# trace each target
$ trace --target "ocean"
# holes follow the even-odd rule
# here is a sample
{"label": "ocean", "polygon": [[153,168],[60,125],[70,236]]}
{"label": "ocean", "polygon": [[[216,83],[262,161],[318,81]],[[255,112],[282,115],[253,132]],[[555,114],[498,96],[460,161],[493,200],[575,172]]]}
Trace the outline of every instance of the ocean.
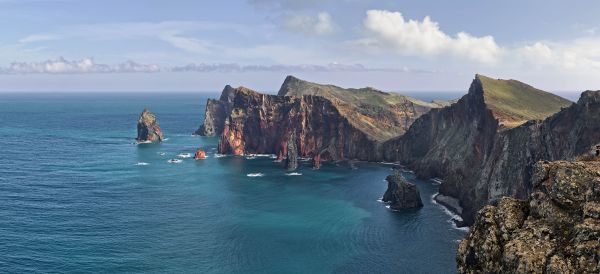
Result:
{"label": "ocean", "polygon": [[[308,162],[302,164],[296,175],[291,175],[270,157],[247,158],[215,155],[218,139],[190,135],[202,122],[207,97],[218,97],[218,93],[57,93],[3,93],[0,99],[0,273],[346,273],[454,273],[456,269],[454,256],[459,242],[465,232],[455,227],[445,209],[431,201],[439,186],[435,181],[415,179],[409,171],[404,176],[419,187],[424,205],[421,209],[394,212],[378,201],[386,189],[385,177],[393,171],[390,165],[371,163],[357,163],[354,169],[346,165],[324,164],[320,170],[312,170]],[[155,113],[167,140],[161,144],[139,145],[134,144],[137,118],[145,106]],[[208,159],[196,161],[186,157],[180,165],[166,162],[181,153],[192,153],[201,146],[208,152]]]}

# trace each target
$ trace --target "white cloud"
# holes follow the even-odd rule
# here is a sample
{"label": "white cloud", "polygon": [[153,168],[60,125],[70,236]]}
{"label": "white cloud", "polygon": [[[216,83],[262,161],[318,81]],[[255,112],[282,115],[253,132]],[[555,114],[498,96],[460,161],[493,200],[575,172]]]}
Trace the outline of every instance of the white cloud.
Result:
{"label": "white cloud", "polygon": [[334,33],[336,28],[330,14],[326,12],[319,12],[316,17],[304,15],[295,15],[288,18],[285,22],[285,26],[289,29],[293,31],[299,31],[305,34],[316,35],[328,35]]}
{"label": "white cloud", "polygon": [[585,39],[580,39],[565,43],[537,42],[532,45],[522,47],[515,50],[518,57],[524,61],[526,65],[531,65],[540,68],[548,67],[569,70],[600,69],[600,39],[587,38]]}
{"label": "white cloud", "polygon": [[145,72],[156,72],[160,71],[159,65],[151,65],[139,64],[132,61],[128,61],[113,65],[99,64],[94,62],[92,58],[87,58],[80,60],[70,61],[63,58],[59,58],[55,60],[50,60],[43,62],[15,62],[4,68],[0,68],[0,74],[71,74],[94,73],[122,73]]}
{"label": "white cloud", "polygon": [[425,73],[430,71],[403,68],[369,68],[359,64],[351,64],[331,63],[324,65],[311,64],[289,65],[242,65],[235,63],[224,64],[222,63],[211,64],[201,63],[197,64],[194,63],[183,66],[178,66],[170,68],[170,71],[177,72],[187,72],[191,71],[198,72],[341,72],[339,71],[354,72],[381,71],[417,72]]}
{"label": "white cloud", "polygon": [[459,32],[454,38],[440,30],[438,23],[425,16],[424,21],[412,20],[406,20],[400,12],[392,12],[384,10],[369,10],[366,17],[362,23],[367,32],[369,37],[360,41],[361,44],[380,49],[388,49],[403,55],[421,56],[426,57],[442,55],[450,55],[486,64],[493,64],[497,62],[503,50],[496,43],[492,36],[475,37],[465,32]]}
{"label": "white cloud", "polygon": [[39,34],[35,35],[31,35],[19,40],[19,43],[28,43],[44,41],[56,40],[59,39],[57,36],[49,34]]}

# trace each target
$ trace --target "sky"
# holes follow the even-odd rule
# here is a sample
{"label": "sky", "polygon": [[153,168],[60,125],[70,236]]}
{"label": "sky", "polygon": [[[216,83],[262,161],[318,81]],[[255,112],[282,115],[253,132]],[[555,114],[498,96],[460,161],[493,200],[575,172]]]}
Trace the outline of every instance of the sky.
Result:
{"label": "sky", "polygon": [[273,93],[278,89],[286,75],[293,75],[306,80],[348,87],[370,86],[388,91],[465,91],[477,72],[495,78],[519,80],[549,91],[580,91],[600,88],[600,1],[576,1],[538,0],[472,1],[310,0],[153,1],[131,0],[125,1],[101,0],[0,0],[0,91],[143,91],[220,91],[227,83]]}

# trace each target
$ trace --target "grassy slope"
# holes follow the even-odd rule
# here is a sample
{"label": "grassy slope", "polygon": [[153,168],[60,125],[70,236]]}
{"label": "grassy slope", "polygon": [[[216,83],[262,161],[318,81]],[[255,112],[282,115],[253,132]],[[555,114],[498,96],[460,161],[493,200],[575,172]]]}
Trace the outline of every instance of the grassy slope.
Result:
{"label": "grassy slope", "polygon": [[572,102],[556,95],[540,90],[516,80],[506,80],[494,79],[481,75],[475,76],[481,81],[484,91],[484,100],[489,107],[504,126],[510,128],[515,127],[529,120],[535,120],[544,119],[559,111],[563,107],[571,106]]}
{"label": "grassy slope", "polygon": [[405,96],[399,94],[383,92],[369,87],[365,88],[357,89],[350,88],[346,89],[332,85],[325,85],[304,81],[289,75],[279,91],[279,95],[292,96],[313,95],[325,97],[333,102],[341,113],[348,118],[349,122],[376,140],[383,141],[403,134],[406,128],[399,123],[407,124],[404,120],[406,116],[413,117],[413,109],[421,114],[427,111],[431,108],[442,107],[445,103],[429,103]]}

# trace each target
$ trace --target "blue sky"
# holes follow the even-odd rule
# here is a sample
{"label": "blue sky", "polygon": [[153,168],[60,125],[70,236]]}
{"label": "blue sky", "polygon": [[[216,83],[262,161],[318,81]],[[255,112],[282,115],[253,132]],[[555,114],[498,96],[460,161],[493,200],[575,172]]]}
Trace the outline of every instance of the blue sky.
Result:
{"label": "blue sky", "polygon": [[370,86],[392,91],[449,91],[466,90],[476,72],[499,78],[514,78],[547,90],[576,91],[600,88],[600,18],[600,1],[577,1],[577,5],[564,1],[472,1],[304,0],[170,1],[0,0],[0,91],[219,91],[225,84],[242,85],[265,91],[276,91],[286,75],[292,74],[308,80],[350,87]]}

